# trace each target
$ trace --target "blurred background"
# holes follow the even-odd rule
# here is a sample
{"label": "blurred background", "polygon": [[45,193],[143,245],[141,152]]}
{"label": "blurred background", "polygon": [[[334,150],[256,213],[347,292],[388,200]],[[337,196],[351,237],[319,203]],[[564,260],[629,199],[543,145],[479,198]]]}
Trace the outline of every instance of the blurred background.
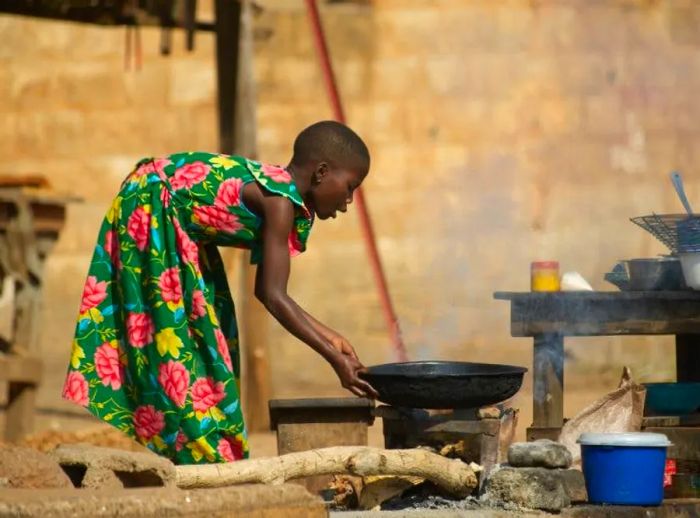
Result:
{"label": "blurred background", "polygon": [[[410,359],[446,359],[532,365],[532,340],[510,338],[510,305],[493,299],[493,291],[529,291],[529,263],[536,260],[559,260],[562,271],[579,271],[597,290],[616,290],[602,278],[619,259],[666,253],[662,245],[628,220],[635,215],[681,211],[667,175],[674,168],[684,172],[689,199],[700,200],[697,174],[700,109],[700,3],[688,0],[320,0],[319,4],[348,124],[366,140],[372,155],[372,168],[364,188],[389,286]],[[144,24],[135,29],[113,24],[80,23],[4,12],[0,16],[0,172],[6,176],[44,175],[52,190],[81,199],[67,205],[66,222],[45,264],[40,317],[35,320],[44,375],[38,392],[35,430],[71,430],[98,423],[60,397],[85,276],[101,220],[123,178],[139,158],[187,150],[218,150],[216,37],[210,30],[197,31],[193,51],[186,50],[186,30]],[[247,103],[239,109],[255,129],[252,150],[260,160],[287,165],[294,136],[309,123],[333,117],[303,0],[258,0],[246,4],[250,55],[238,72]],[[290,293],[311,314],[346,335],[367,366],[395,359],[356,215],[351,209],[346,216],[315,226],[307,252],[293,261]],[[629,365],[638,381],[674,380],[675,362],[671,337],[574,338],[566,340],[565,407],[568,416],[616,385],[622,366]],[[345,395],[329,365],[252,306],[254,332],[264,341],[263,373],[257,376],[271,398]],[[238,251],[226,254],[234,300],[246,299],[246,269]],[[514,402],[521,409],[520,428],[531,424],[531,375]],[[203,27],[214,22],[215,0],[198,0],[195,17]],[[246,412],[268,412],[259,405]]]}

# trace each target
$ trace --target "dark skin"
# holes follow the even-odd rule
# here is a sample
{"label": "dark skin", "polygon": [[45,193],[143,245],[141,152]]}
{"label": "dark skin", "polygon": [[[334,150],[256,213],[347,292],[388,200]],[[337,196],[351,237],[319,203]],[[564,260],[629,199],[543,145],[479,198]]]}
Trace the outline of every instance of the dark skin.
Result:
{"label": "dark skin", "polygon": [[[255,181],[245,185],[242,194],[244,203],[262,218],[263,259],[256,271],[255,295],[282,326],[299,339],[307,344],[328,361],[335,371],[343,387],[360,397],[377,398],[378,394],[370,385],[357,375],[365,370],[351,344],[341,335],[315,319],[299,306],[287,293],[287,286],[290,273],[290,257],[288,249],[288,238],[294,223],[294,205],[287,198],[273,194],[263,189]],[[367,170],[333,166],[327,162],[306,164],[290,164],[287,169],[292,175],[306,206],[321,220],[335,218],[338,212],[346,212],[348,205],[352,203],[354,192],[367,174]]]}

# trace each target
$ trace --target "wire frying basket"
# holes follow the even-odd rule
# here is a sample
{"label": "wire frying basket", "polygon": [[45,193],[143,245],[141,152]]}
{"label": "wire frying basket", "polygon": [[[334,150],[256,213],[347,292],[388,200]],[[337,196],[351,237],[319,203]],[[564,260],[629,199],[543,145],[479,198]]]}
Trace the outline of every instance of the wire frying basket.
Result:
{"label": "wire frying basket", "polygon": [[650,233],[667,247],[673,254],[684,253],[700,252],[700,216],[690,216],[687,214],[653,214],[631,218],[631,221]]}

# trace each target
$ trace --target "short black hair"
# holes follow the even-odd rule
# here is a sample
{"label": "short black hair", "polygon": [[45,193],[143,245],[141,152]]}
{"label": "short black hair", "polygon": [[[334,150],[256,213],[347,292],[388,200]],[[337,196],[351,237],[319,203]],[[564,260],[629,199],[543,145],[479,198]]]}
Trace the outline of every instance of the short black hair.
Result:
{"label": "short black hair", "polygon": [[369,152],[367,146],[357,134],[347,126],[336,121],[329,120],[315,123],[301,131],[294,141],[292,163],[303,165],[315,162],[328,162],[333,165],[344,167],[348,167],[362,171],[368,171],[370,162]]}

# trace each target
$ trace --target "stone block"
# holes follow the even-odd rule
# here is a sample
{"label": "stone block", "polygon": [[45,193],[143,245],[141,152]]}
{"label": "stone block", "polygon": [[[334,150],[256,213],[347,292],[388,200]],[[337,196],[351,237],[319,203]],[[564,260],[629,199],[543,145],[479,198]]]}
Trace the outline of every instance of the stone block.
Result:
{"label": "stone block", "polygon": [[[123,487],[145,487],[174,486],[176,477],[175,468],[170,461],[155,454],[147,453],[130,452],[116,449],[91,446],[86,444],[65,444],[59,446],[49,454],[56,460],[71,477],[75,485],[81,487],[86,478],[91,487],[113,487],[117,485],[116,476],[121,482]],[[115,477],[108,475],[105,471],[112,471]]]}
{"label": "stone block", "polygon": [[558,470],[553,470],[542,468],[523,468],[503,467],[492,472],[485,484],[482,499],[491,504],[499,505],[514,504],[521,507],[551,511],[558,511],[571,505],[571,499]]}
{"label": "stone block", "polygon": [[572,503],[580,503],[587,502],[588,498],[587,493],[584,476],[581,470],[574,469],[556,470],[557,475],[561,477],[567,492]]}
{"label": "stone block", "polygon": [[514,467],[533,467],[556,468],[570,468],[572,461],[572,456],[568,449],[562,444],[547,439],[543,439],[532,442],[525,442],[515,443],[510,446],[508,452],[508,464]]}
{"label": "stone block", "polygon": [[55,460],[49,456],[30,448],[6,445],[8,446],[0,446],[0,478],[4,481],[0,486],[11,488],[29,488],[33,489],[48,488],[72,488],[73,486],[70,479]]}

